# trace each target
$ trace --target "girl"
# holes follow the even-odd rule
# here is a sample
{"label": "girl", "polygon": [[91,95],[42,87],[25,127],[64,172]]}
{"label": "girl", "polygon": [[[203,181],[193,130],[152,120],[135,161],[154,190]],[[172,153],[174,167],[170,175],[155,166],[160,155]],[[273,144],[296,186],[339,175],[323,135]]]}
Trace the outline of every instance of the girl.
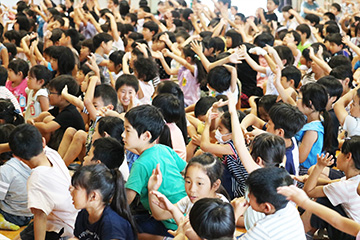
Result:
{"label": "girl", "polygon": [[307,118],[307,122],[300,131],[295,136],[296,140],[300,142],[299,149],[299,158],[300,166],[299,175],[307,174],[307,170],[317,162],[317,155],[331,147],[331,137],[332,131],[331,120],[329,114],[326,110],[326,106],[328,101],[328,94],[326,90],[322,85],[315,83],[310,83],[301,87],[298,99],[296,103],[298,108]]}
{"label": "girl", "polygon": [[133,219],[127,202],[124,183],[121,173],[117,170],[109,170],[104,164],[97,164],[82,167],[72,176],[72,185],[70,189],[74,205],[76,209],[82,209],[78,214],[75,224],[74,234],[77,239],[86,239],[90,238],[107,240],[114,239],[136,239],[136,233],[135,224]]}
{"label": "girl", "polygon": [[[161,179],[162,177],[159,164],[153,173],[148,182],[150,208],[155,219],[162,220],[174,218],[178,226],[184,218],[184,214],[188,215],[194,203],[200,199],[205,198],[218,198],[225,202],[228,202],[224,195],[217,193],[221,185],[221,178],[223,167],[220,161],[216,157],[209,153],[205,153],[201,155],[193,158],[189,162],[185,170],[185,189],[187,194],[188,195],[175,204],[172,204],[164,195],[157,191],[161,184]],[[189,236],[197,236],[192,232]],[[192,239],[194,238],[188,237]]]}
{"label": "girl", "polygon": [[70,48],[62,46],[56,46],[56,47],[52,49],[50,53],[51,57],[50,61],[51,65],[52,70],[53,68],[54,77],[56,77],[63,74],[72,75],[72,72],[75,66],[75,58],[73,53]]}
{"label": "girl", "polygon": [[14,106],[10,100],[8,99],[0,99],[0,124],[4,124],[7,123],[11,124],[16,125],[16,126],[24,123],[24,119],[18,110],[16,110]]}
{"label": "girl", "polygon": [[47,89],[45,87],[50,80],[52,76],[51,71],[47,69],[47,67],[40,65],[36,65],[30,69],[27,83],[28,87],[27,92],[27,105],[25,113],[25,120],[37,117],[41,112],[49,110],[49,102]]}
{"label": "girl", "polygon": [[[180,57],[171,52],[167,48],[162,50],[163,55],[159,53],[157,56],[160,60],[166,72],[170,75],[177,75],[180,87],[184,94],[185,107],[189,106],[196,103],[200,97],[200,85],[206,78],[205,71],[201,63],[201,61],[195,53],[191,48],[190,43],[182,49],[182,57]],[[166,62],[164,57],[171,57],[182,65],[179,69],[170,69]]]}

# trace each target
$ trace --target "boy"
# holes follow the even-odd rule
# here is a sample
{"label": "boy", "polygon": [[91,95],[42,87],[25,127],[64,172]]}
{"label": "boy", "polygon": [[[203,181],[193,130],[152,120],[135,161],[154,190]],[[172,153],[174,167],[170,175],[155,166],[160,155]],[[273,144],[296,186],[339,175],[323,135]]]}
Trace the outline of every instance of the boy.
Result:
{"label": "boy", "polygon": [[340,18],[339,16],[341,15],[341,8],[340,4],[336,3],[333,3],[330,8],[330,12],[334,14],[336,18],[337,23],[338,22]]}
{"label": "boy", "polygon": [[298,48],[302,53],[304,49],[308,48],[311,44],[311,42],[309,40],[311,36],[311,31],[310,27],[306,24],[301,24],[296,27],[296,31],[300,34],[301,38],[301,42],[298,44]]}
{"label": "boy", "polygon": [[115,81],[123,74],[122,67],[122,63],[123,57],[125,54],[125,52],[121,50],[117,50],[119,51],[115,51],[110,54],[109,59],[108,69],[111,73],[114,80]]}
{"label": "boy", "polygon": [[148,46],[151,50],[152,43],[152,39],[154,35],[158,33],[159,27],[154,21],[147,21],[149,22],[145,22],[143,26],[142,33],[144,37],[144,38],[148,44]]}
{"label": "boy", "polygon": [[109,84],[110,82],[109,75],[107,69],[108,63],[109,65],[109,60],[108,55],[112,49],[112,46],[114,41],[112,36],[106,33],[98,33],[100,34],[96,34],[93,38],[93,44],[95,51],[96,63],[99,67],[100,71],[105,77],[105,82],[103,83]]}
{"label": "boy", "polygon": [[351,67],[350,67],[343,65],[342,66],[338,66],[332,69],[330,73],[330,75],[335,77],[338,81],[339,80],[343,87],[343,89],[342,96],[349,92],[351,89],[353,80],[353,76]]}
{"label": "boy", "polygon": [[116,81],[115,87],[120,105],[118,109],[120,113],[128,111],[131,107],[139,105],[140,103],[136,96],[139,89],[139,82],[135,76],[134,75],[126,74],[121,75]]}
{"label": "boy", "polygon": [[14,156],[30,167],[32,171],[27,183],[28,197],[28,207],[34,215],[34,221],[27,226],[20,234],[21,240],[34,239],[45,239],[45,234],[47,239],[58,239],[61,237],[72,237],[77,212],[72,203],[72,199],[69,190],[71,179],[67,168],[58,153],[50,148],[46,147],[45,142],[40,133],[35,127],[27,124],[23,124],[16,127],[9,137],[9,144]]}
{"label": "boy", "polygon": [[[155,144],[162,132],[165,125],[163,118],[160,112],[156,107],[149,105],[141,105],[130,110],[126,113],[124,125],[125,129],[122,135],[126,149],[137,152],[140,156],[133,164],[131,170],[129,178],[125,186],[128,203],[132,203],[137,193],[140,195],[140,200],[145,209],[150,211],[148,192],[148,181],[154,168],[155,169],[159,163],[162,170],[163,178],[159,191],[165,195],[172,203],[175,203],[185,196],[184,180],[180,172],[185,168],[186,162],[179,157],[175,151],[168,147],[160,144]],[[138,224],[138,229],[140,233],[148,233],[163,236],[171,236],[167,233],[167,229],[176,229],[176,225],[173,220],[167,220],[159,222],[152,218],[147,214],[135,217]]]}
{"label": "boy", "polygon": [[330,48],[329,50],[333,56],[342,55],[349,57],[349,53],[343,49],[344,46],[342,41],[342,37],[340,33],[332,33],[334,34],[330,34],[327,39],[330,43]]}
{"label": "boy", "polygon": [[85,130],[84,122],[80,114],[74,105],[70,104],[61,94],[61,92],[66,85],[67,85],[69,93],[75,96],[78,90],[78,86],[75,80],[71,76],[65,75],[60,75],[50,81],[48,88],[49,92],[49,103],[55,107],[47,112],[41,113],[38,117],[33,119],[29,119],[27,122],[37,127],[47,141],[48,146],[53,148],[57,150],[60,142],[66,129],[69,127],[72,127],[78,130]]}
{"label": "boy", "polygon": [[268,0],[267,3],[267,10],[269,10],[265,13],[264,14],[264,10],[261,8],[258,9],[258,17],[261,19],[261,23],[267,25],[268,22],[275,21],[277,22],[278,21],[278,17],[275,11],[277,9],[279,5],[279,0]]}
{"label": "boy", "polygon": [[298,89],[300,81],[301,81],[301,71],[297,68],[294,66],[288,66],[281,70],[281,82],[282,86],[286,89],[290,87],[295,90]]}
{"label": "boy", "polygon": [[267,239],[286,240],[290,238],[293,239],[305,240],[306,239],[303,225],[298,212],[294,205],[288,201],[285,197],[277,193],[277,188],[283,186],[288,186],[292,184],[293,180],[287,172],[283,168],[270,167],[266,168],[261,168],[254,171],[250,174],[246,182],[249,190],[248,199],[249,197],[249,204],[255,211],[263,213],[267,216],[256,222],[256,224],[239,239],[243,240],[252,239]]}

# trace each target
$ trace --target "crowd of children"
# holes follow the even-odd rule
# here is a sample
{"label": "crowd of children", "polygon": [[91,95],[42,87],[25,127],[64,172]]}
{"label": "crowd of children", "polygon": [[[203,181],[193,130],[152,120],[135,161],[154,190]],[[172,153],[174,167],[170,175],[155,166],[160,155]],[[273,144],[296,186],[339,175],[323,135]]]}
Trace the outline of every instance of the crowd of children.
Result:
{"label": "crowd of children", "polygon": [[[266,10],[260,8],[251,16],[245,17],[240,8],[231,5],[231,0],[213,0],[214,8],[197,1],[173,0],[158,1],[157,9],[150,9],[148,0],[140,0],[138,7],[125,0],[109,0],[106,8],[101,9],[97,0],[75,1],[69,0],[57,5],[51,0],[44,0],[37,5],[27,0],[21,0],[11,9],[1,3],[0,13],[0,229],[16,230],[26,225],[16,239],[254,239],[320,239],[326,235],[330,239],[360,239],[360,5],[353,0],[321,6],[314,0],[304,0],[299,11],[279,0],[267,0]],[[236,232],[236,227],[245,228],[245,233]]]}

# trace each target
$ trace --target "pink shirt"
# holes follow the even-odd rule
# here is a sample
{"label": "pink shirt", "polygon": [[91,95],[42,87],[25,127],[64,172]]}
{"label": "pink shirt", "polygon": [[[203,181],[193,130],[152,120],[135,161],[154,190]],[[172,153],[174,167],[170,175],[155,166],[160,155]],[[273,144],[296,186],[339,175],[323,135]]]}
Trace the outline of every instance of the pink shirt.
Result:
{"label": "pink shirt", "polygon": [[200,85],[197,81],[198,70],[195,64],[194,66],[195,68],[194,72],[194,76],[191,72],[191,71],[183,66],[180,67],[178,73],[178,77],[179,85],[183,92],[184,96],[185,107],[189,106],[196,103],[200,98]]}
{"label": "pink shirt", "polygon": [[186,147],[182,133],[178,126],[174,123],[166,123],[170,130],[172,145],[173,149],[179,156],[181,158],[185,161],[186,161]]}
{"label": "pink shirt", "polygon": [[[26,105],[27,99],[27,94],[25,90],[27,87],[27,78],[25,78],[18,86],[14,87],[11,86],[11,84],[12,82],[8,80],[5,85],[8,90],[15,96],[17,100],[20,104],[21,109],[23,112]],[[25,106],[21,106],[21,103],[19,101],[21,95],[25,97],[25,103],[24,101]]]}

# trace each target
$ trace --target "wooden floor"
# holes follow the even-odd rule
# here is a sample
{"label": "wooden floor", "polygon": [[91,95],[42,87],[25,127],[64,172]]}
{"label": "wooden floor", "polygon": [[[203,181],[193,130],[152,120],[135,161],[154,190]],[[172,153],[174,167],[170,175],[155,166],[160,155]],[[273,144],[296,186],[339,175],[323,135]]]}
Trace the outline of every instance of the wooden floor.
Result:
{"label": "wooden floor", "polygon": [[19,229],[20,230],[14,231],[4,230],[0,230],[0,234],[1,234],[10,239],[14,239],[26,226],[24,226]]}

